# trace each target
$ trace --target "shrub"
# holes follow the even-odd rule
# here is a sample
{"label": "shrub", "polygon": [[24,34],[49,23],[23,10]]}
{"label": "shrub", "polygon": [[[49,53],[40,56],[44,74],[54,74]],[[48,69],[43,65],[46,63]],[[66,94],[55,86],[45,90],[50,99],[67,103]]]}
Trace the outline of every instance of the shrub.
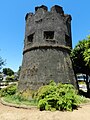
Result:
{"label": "shrub", "polygon": [[69,84],[62,84],[60,83],[56,85],[57,84],[53,81],[51,81],[49,85],[46,85],[39,88],[39,90],[35,94],[34,99],[35,97],[38,101],[38,106],[40,110],[63,110],[61,111],[65,110],[72,111],[72,110],[77,108],[80,101],[80,97],[78,96],[76,91],[73,85]]}
{"label": "shrub", "polygon": [[10,85],[5,88],[1,89],[0,94],[1,98],[2,97],[9,95],[12,95],[16,93],[17,87],[17,86],[13,84],[11,85]]}
{"label": "shrub", "polygon": [[15,79],[15,76],[13,75],[11,76],[7,76],[6,78],[6,82],[12,82],[13,81],[14,83]]}

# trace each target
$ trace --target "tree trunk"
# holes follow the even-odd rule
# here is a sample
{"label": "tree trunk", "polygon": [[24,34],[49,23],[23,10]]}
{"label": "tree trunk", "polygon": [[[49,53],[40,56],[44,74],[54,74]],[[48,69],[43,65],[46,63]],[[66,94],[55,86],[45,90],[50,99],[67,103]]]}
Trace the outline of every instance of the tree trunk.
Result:
{"label": "tree trunk", "polygon": [[90,83],[88,79],[88,74],[86,74],[86,79],[87,91],[87,96],[90,97]]}

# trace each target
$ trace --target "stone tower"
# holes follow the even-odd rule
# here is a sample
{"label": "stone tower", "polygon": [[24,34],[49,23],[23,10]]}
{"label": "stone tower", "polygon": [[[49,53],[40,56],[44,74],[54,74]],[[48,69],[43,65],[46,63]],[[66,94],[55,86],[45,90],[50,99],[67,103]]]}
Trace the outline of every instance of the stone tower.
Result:
{"label": "stone tower", "polygon": [[27,13],[26,18],[25,16],[26,23],[25,38],[24,42],[23,59],[22,65],[19,82],[19,88],[20,90],[24,90],[28,89],[35,90],[39,88],[41,86],[49,83],[50,80],[54,80],[57,84],[59,82],[66,83],[70,83],[74,85],[75,85],[75,79],[73,70],[72,65],[69,54],[70,52],[70,48],[72,48],[71,29],[71,16],[66,14],[64,14],[63,8],[57,5],[53,6],[49,12],[48,9],[46,6],[43,5],[39,7],[35,7],[35,13]]}

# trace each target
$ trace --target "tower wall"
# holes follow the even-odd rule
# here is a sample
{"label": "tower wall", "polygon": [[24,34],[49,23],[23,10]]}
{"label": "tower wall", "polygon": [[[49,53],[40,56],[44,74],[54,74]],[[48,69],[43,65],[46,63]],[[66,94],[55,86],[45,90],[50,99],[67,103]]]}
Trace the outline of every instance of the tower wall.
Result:
{"label": "tower wall", "polygon": [[20,90],[24,90],[28,89],[35,90],[39,88],[41,86],[49,83],[50,80],[54,80],[57,84],[59,82],[66,83],[70,83],[74,85],[75,85],[75,79],[73,70],[72,65],[69,54],[70,52],[70,48],[72,48],[71,29],[71,16],[69,15],[64,14],[62,7],[56,5],[52,7],[50,11],[47,10],[49,9],[45,6],[43,5],[39,7],[36,7],[35,10],[35,14],[31,13],[28,13],[26,16],[26,24],[25,37],[23,55],[23,60],[22,65],[19,82],[19,88]]}

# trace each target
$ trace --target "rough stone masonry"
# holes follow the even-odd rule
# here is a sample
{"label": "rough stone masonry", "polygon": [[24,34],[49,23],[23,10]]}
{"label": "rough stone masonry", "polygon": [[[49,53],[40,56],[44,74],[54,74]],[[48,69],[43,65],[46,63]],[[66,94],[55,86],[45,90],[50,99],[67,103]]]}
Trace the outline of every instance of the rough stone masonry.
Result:
{"label": "rough stone masonry", "polygon": [[71,28],[71,16],[63,13],[65,12],[63,10],[61,6],[56,5],[51,8],[49,12],[48,9],[46,6],[42,5],[43,6],[35,7],[35,13],[27,13],[25,18],[26,22],[25,36],[24,45],[23,55],[23,59],[20,76],[19,81],[19,90],[25,90],[29,89],[32,90],[36,90],[41,86],[49,83],[50,80],[54,80],[57,84],[59,82],[66,83],[70,83],[74,85],[76,84],[73,70],[72,65],[69,54],[70,52],[70,48],[72,48]]}

